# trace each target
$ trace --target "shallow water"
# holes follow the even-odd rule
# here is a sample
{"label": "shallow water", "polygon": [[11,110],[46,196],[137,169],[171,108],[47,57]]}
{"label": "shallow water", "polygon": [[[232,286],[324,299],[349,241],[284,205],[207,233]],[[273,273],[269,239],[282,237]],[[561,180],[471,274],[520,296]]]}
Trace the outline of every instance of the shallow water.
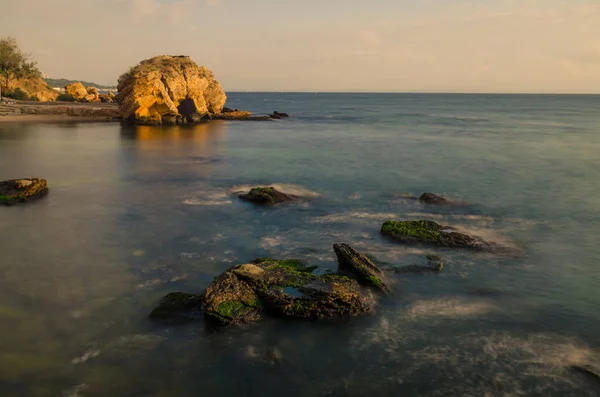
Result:
{"label": "shallow water", "polygon": [[[569,364],[600,366],[600,249],[600,96],[324,94],[231,94],[230,106],[264,113],[276,110],[293,114],[293,119],[269,122],[224,122],[190,128],[122,127],[117,124],[0,124],[0,180],[36,176],[48,179],[52,191],[45,199],[27,205],[0,209],[0,387],[6,396],[281,396],[364,396],[414,395],[425,396],[599,396],[600,384],[567,368]],[[269,320],[244,329],[213,333],[200,322],[179,326],[152,324],[146,317],[159,298],[170,291],[201,291],[223,269],[258,257],[301,258],[328,270],[336,267],[332,244],[346,241],[388,268],[422,263],[423,255],[435,253],[445,258],[444,271],[438,275],[396,274],[393,295],[380,299],[374,316],[333,324],[304,323]],[[475,233],[508,247],[502,255],[399,246],[379,236],[380,223],[390,219],[429,219]],[[265,183],[301,197],[300,203],[260,209],[237,199],[235,192]],[[422,206],[413,197],[427,191],[436,192],[469,205],[449,208]]]}

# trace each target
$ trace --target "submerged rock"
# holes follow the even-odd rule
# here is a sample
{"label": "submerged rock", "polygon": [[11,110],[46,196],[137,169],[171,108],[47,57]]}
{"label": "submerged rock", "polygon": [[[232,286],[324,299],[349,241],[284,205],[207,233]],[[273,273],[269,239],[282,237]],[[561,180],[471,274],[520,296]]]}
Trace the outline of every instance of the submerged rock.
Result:
{"label": "submerged rock", "polygon": [[600,369],[594,368],[588,365],[569,365],[570,369],[576,372],[578,372],[585,375],[591,379],[600,382]]}
{"label": "submerged rock", "polygon": [[425,193],[419,197],[419,201],[427,204],[440,205],[447,205],[451,203],[451,201],[441,196],[431,193]]}
{"label": "submerged rock", "polygon": [[381,229],[381,233],[403,243],[409,244],[422,243],[452,248],[465,248],[479,250],[488,250],[492,248],[492,244],[483,240],[480,238],[453,231],[451,227],[439,225],[435,222],[426,220],[418,221],[388,221],[383,224]]}
{"label": "submerged rock", "polygon": [[201,301],[201,296],[197,294],[193,294],[178,292],[168,294],[160,300],[158,306],[151,312],[149,317],[154,320],[171,321],[177,321],[193,319],[199,316],[202,308]]}
{"label": "submerged rock", "polygon": [[278,191],[272,187],[258,187],[256,188],[252,188],[249,193],[240,195],[239,197],[244,200],[247,201],[262,205],[271,205],[286,202],[292,201],[296,198],[294,197]]}
{"label": "submerged rock", "polygon": [[8,205],[12,205],[29,201],[42,197],[48,193],[48,186],[46,180],[37,178],[24,179],[12,180],[0,182],[0,204]]}
{"label": "submerged rock", "polygon": [[277,119],[286,118],[290,116],[286,113],[281,113],[277,111],[274,111],[273,114],[272,114],[268,116],[272,119]]}
{"label": "submerged rock", "polygon": [[355,274],[359,282],[364,285],[372,286],[384,292],[389,292],[389,289],[384,280],[384,274],[370,259],[354,250],[352,247],[346,244],[334,244],[333,248],[337,257],[339,265],[341,270],[345,270]]}
{"label": "submerged rock", "polygon": [[444,265],[443,262],[443,258],[435,255],[427,255],[426,258],[428,262],[427,265],[411,265],[395,269],[395,273],[416,273],[420,274],[429,273],[440,273],[443,269]]}
{"label": "submerged rock", "polygon": [[200,67],[187,56],[163,56],[156,57],[143,61],[119,78],[117,101],[120,105],[119,108],[122,118],[140,124],[158,125],[168,123],[193,123],[208,117],[220,115],[226,100],[226,96],[221,86],[212,73],[204,67]]}

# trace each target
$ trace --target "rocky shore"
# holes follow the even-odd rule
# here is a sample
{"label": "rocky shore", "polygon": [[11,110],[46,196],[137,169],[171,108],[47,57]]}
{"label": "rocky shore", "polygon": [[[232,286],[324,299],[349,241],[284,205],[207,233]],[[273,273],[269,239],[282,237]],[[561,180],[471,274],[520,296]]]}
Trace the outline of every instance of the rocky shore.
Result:
{"label": "rocky shore", "polygon": [[117,105],[113,104],[95,103],[86,103],[46,102],[30,102],[9,100],[0,102],[0,122],[27,121],[51,121],[74,120],[105,121],[121,121]]}

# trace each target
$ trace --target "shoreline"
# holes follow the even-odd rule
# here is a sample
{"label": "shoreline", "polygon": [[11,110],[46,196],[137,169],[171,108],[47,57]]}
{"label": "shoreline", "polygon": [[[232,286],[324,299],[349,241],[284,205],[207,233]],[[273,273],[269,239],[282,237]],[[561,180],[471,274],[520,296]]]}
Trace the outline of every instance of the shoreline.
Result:
{"label": "shoreline", "polygon": [[66,122],[64,121],[73,122],[121,122],[121,119],[117,119],[104,116],[78,116],[63,114],[65,115],[47,114],[17,114],[13,115],[8,115],[4,116],[0,115],[0,124],[15,123],[34,123],[38,122],[49,123]]}

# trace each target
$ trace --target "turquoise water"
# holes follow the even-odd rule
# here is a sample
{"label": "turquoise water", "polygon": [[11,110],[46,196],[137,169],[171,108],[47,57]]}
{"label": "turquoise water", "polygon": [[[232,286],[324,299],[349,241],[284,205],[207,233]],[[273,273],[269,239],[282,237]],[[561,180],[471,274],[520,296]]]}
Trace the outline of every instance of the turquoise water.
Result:
{"label": "turquoise water", "polygon": [[[52,190],[46,198],[24,206],[0,208],[0,387],[6,396],[365,396],[599,396],[600,383],[567,369],[569,365],[600,366],[600,119],[600,96],[345,94],[231,94],[228,106],[264,113],[276,110],[293,114],[291,119],[271,122],[224,122],[190,128],[122,127],[118,124],[0,124],[0,180],[36,176],[46,178]],[[271,319],[238,331],[210,332],[201,321],[180,326],[153,324],[146,317],[161,296],[172,291],[199,292],[227,267],[259,257],[300,258],[328,270],[336,267],[333,243],[347,242],[388,269],[422,262],[425,254],[437,253],[446,259],[440,275],[397,274],[392,295],[379,299],[375,315],[336,324],[290,322]],[[428,219],[458,227],[507,246],[507,254],[487,254],[403,246],[379,237],[380,223],[390,219]],[[266,183],[303,198],[299,203],[260,209],[237,199],[235,192]],[[428,207],[411,198],[429,190],[468,204],[451,208]]]}

